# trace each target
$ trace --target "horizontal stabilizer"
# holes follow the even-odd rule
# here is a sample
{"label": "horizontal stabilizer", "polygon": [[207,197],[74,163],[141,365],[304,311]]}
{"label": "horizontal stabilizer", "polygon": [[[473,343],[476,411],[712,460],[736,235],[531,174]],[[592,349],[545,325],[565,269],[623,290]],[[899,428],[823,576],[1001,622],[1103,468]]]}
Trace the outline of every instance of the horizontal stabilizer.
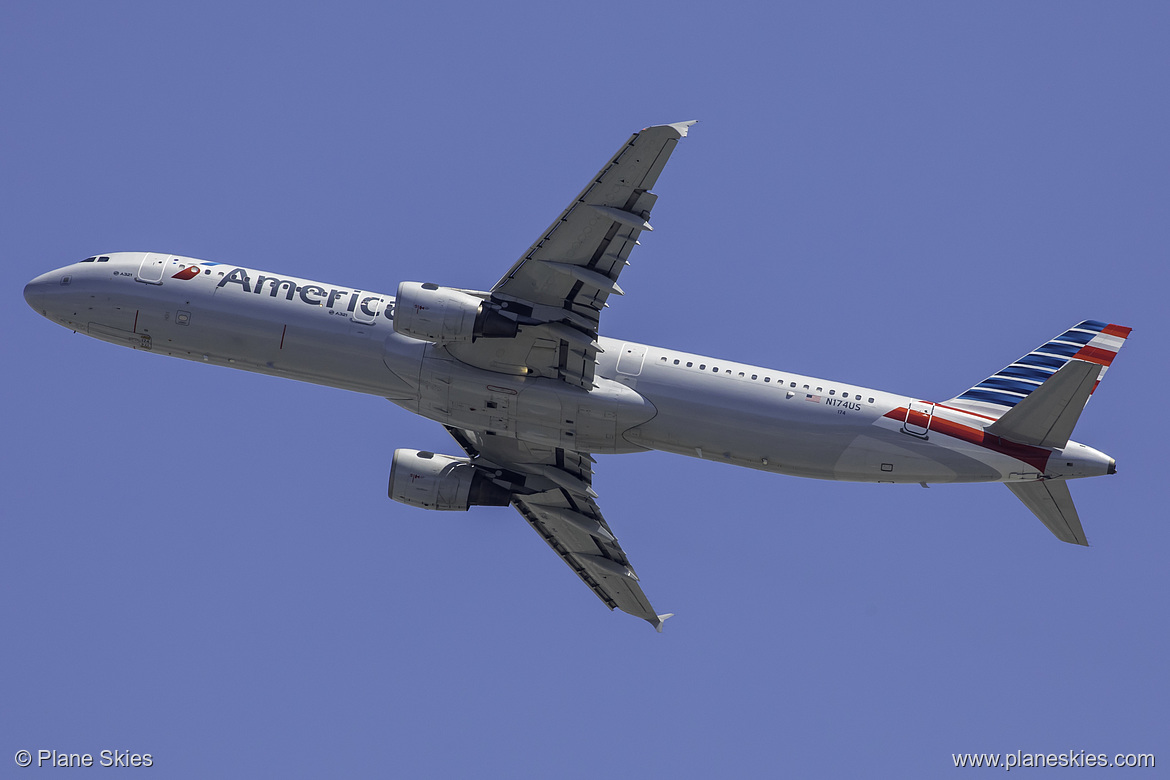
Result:
{"label": "horizontal stabilizer", "polygon": [[1100,367],[1096,364],[1078,360],[1070,360],[1043,383],[1006,412],[986,429],[987,433],[1023,444],[1060,449],[1066,446],[1077,422],[1095,386]]}
{"label": "horizontal stabilizer", "polygon": [[1064,481],[1050,480],[1039,480],[1027,482],[1009,482],[1005,484],[1044,524],[1061,541],[1084,546],[1088,545],[1080,520],[1068,487]]}

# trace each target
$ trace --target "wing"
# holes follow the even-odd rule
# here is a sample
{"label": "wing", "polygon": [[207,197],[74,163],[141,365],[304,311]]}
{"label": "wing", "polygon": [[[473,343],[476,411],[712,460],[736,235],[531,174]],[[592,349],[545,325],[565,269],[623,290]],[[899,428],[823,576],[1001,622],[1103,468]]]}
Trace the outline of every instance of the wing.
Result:
{"label": "wing", "polygon": [[446,427],[477,466],[521,475],[525,491],[513,494],[511,503],[535,530],[597,596],[612,610],[617,609],[646,620],[661,632],[663,623],[671,614],[657,615],[641,588],[637,576],[594,500],[596,494],[592,489],[592,458],[587,454],[559,448],[547,448],[501,437],[483,436],[469,430]]}
{"label": "wing", "polygon": [[600,349],[596,341],[600,312],[611,294],[624,294],[617,281],[641,232],[651,229],[648,220],[657,196],[650,192],[678,141],[694,121],[650,127],[634,134],[490,291],[492,305],[521,325],[518,335],[504,343],[499,340],[448,345],[448,350],[460,361],[491,370],[556,378],[586,389],[592,389],[596,357]]}

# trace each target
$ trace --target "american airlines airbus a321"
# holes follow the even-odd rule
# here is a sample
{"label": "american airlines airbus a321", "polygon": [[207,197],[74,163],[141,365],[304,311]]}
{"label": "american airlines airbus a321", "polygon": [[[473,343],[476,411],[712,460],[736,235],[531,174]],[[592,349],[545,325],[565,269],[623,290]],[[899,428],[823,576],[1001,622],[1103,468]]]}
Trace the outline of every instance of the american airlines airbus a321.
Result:
{"label": "american airlines airbus a321", "polygon": [[463,454],[458,456],[398,448],[390,468],[389,497],[431,511],[511,504],[607,607],[645,619],[660,631],[668,614],[657,614],[599,507],[591,485],[596,455],[660,450],[777,473],[831,480],[902,483],[1002,482],[1063,542],[1087,544],[1066,480],[1116,473],[1113,458],[1069,438],[1082,410],[1131,330],[1091,319],[1078,323],[953,399],[933,402],[803,375],[598,336],[600,315],[609,296],[624,294],[617,282],[657,200],[651,189],[691,122],[649,127],[631,136],[551,225],[488,292],[403,281],[391,295],[167,254],[130,252],[96,255],[33,279],[23,293],[32,309],[66,328],[130,348],[377,395],[445,426]]}

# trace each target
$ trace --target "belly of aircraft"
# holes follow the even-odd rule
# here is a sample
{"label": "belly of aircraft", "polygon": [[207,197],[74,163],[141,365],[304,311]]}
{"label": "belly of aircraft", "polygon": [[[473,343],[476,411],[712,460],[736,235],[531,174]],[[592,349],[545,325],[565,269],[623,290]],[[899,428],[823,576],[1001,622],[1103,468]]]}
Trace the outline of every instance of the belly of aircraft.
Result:
{"label": "belly of aircraft", "polygon": [[454,359],[441,347],[429,344],[421,362],[417,408],[412,410],[445,425],[488,433],[540,445],[593,453],[624,453],[641,451],[646,448],[626,439],[622,433],[652,418],[658,412],[644,397],[622,384],[599,376],[593,389],[588,391],[553,379],[506,374],[474,367]]}

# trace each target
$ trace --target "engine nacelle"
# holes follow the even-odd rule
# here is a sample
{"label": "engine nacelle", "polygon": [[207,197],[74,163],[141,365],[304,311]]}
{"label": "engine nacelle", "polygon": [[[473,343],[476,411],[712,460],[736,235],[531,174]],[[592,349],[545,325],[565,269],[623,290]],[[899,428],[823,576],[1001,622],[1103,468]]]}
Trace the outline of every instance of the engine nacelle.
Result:
{"label": "engine nacelle", "polygon": [[398,287],[394,316],[394,328],[399,334],[422,340],[439,343],[467,342],[482,337],[511,337],[516,335],[518,328],[516,321],[503,316],[494,307],[477,297],[457,290],[428,283],[402,282]]}
{"label": "engine nacelle", "polygon": [[511,492],[492,481],[482,468],[472,465],[468,459],[409,449],[397,449],[394,454],[389,480],[388,495],[392,499],[408,505],[435,510],[465,511],[472,506],[507,506],[510,502]]}

